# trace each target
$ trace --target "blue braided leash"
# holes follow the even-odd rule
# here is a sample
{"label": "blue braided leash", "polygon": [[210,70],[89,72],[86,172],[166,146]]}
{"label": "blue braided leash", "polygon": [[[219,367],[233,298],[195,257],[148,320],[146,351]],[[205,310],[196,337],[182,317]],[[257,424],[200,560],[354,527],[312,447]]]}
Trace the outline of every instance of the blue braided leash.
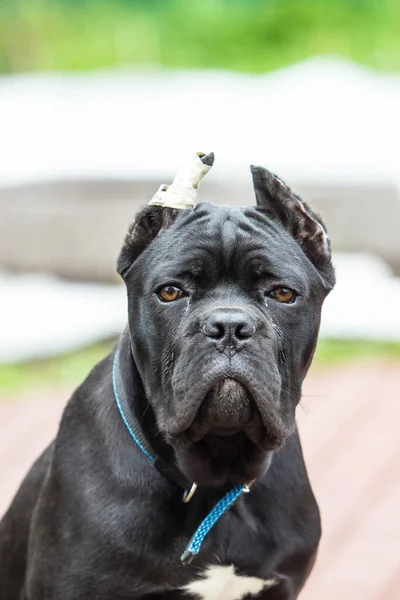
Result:
{"label": "blue braided leash", "polygon": [[222,515],[231,507],[243,492],[248,491],[247,485],[243,485],[241,486],[236,486],[225,495],[216,505],[199,526],[186,548],[181,557],[181,562],[190,562],[200,551],[202,543],[209,532]]}
{"label": "blue braided leash", "polygon": [[138,437],[133,430],[126,417],[122,408],[121,401],[118,393],[117,384],[117,370],[118,366],[119,350],[117,350],[114,358],[112,372],[112,381],[114,394],[116,402],[119,412],[126,427],[129,433],[135,442],[142,451],[149,459],[150,461],[154,462],[154,458],[144,446],[141,442]]}
{"label": "blue braided leash", "polygon": [[[236,486],[225,495],[215,506],[207,516],[201,523],[190,540],[185,550],[181,556],[181,561],[185,563],[191,562],[194,557],[199,554],[202,545],[205,538],[209,532],[222,515],[230,509],[243,492],[248,492],[249,488],[248,483],[240,486]],[[137,445],[150,461],[154,462],[156,460],[145,447],[131,426],[124,412],[118,391],[117,384],[117,372],[118,366],[119,350],[117,350],[114,358],[112,370],[112,382],[115,400],[122,419],[130,435]]]}

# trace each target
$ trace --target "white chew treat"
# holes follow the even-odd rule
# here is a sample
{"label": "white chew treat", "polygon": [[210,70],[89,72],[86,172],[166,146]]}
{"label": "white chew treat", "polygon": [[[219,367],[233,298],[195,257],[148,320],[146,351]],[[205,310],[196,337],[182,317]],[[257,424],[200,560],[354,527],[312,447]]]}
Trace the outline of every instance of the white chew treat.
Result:
{"label": "white chew treat", "polygon": [[211,165],[203,164],[200,157],[205,155],[202,153],[197,153],[192,160],[181,167],[178,171],[174,179],[172,184],[169,186],[162,184],[149,203],[151,205],[155,205],[177,209],[194,208],[197,195],[197,189],[200,181],[210,169]]}

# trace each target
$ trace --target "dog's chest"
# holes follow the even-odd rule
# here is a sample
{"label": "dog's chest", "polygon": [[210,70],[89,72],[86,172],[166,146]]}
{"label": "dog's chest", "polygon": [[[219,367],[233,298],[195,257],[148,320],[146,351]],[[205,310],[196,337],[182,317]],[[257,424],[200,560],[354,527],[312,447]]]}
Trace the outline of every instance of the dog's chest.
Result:
{"label": "dog's chest", "polygon": [[240,575],[236,573],[233,565],[227,566],[214,565],[209,567],[205,570],[200,578],[192,582],[184,587],[185,592],[195,600],[240,600],[246,596],[258,595],[262,590],[267,589],[277,583],[274,579],[264,579]]}

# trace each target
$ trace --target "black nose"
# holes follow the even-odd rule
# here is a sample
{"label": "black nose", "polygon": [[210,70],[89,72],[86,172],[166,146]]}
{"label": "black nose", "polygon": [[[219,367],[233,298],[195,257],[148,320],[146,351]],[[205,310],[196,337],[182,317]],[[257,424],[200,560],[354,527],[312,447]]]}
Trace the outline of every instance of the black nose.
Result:
{"label": "black nose", "polygon": [[252,337],[256,331],[256,327],[251,317],[243,311],[238,309],[220,309],[211,313],[204,322],[203,327],[203,333],[212,340],[218,343],[222,350],[228,343],[237,348],[242,345],[244,341]]}

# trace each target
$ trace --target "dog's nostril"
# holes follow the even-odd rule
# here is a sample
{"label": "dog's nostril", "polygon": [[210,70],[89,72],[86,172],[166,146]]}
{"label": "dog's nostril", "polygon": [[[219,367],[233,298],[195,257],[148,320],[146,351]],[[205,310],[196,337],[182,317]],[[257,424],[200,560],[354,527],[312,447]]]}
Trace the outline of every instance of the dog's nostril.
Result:
{"label": "dog's nostril", "polygon": [[254,324],[251,320],[247,320],[240,323],[238,323],[236,329],[235,334],[238,339],[246,339],[252,337],[254,334],[256,329]]}
{"label": "dog's nostril", "polygon": [[209,319],[203,326],[203,332],[206,336],[216,340],[222,339],[225,335],[225,329],[223,325],[223,324],[217,322],[213,322]]}

